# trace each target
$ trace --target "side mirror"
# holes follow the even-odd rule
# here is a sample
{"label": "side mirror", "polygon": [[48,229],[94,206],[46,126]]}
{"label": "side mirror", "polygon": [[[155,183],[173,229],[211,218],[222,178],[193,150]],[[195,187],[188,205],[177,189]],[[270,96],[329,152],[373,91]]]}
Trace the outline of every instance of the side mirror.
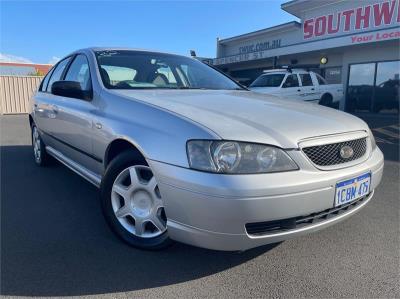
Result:
{"label": "side mirror", "polygon": [[92,98],[92,91],[85,91],[81,89],[81,86],[79,82],[73,81],[55,81],[52,85],[51,89],[51,93],[55,95],[72,98],[76,98],[84,100],[91,100]]}

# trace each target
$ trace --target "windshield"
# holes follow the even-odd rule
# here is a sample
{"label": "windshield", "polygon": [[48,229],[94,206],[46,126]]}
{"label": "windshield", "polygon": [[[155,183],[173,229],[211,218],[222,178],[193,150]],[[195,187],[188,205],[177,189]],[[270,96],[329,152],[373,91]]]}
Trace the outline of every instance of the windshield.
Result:
{"label": "windshield", "polygon": [[118,50],[98,51],[96,54],[102,80],[106,88],[113,89],[213,89],[226,90],[243,89],[240,85],[211,67],[195,59],[177,55],[158,53],[140,51]]}
{"label": "windshield", "polygon": [[266,74],[268,75],[263,75],[257,78],[250,86],[251,87],[279,87],[281,84],[285,76],[285,74]]}

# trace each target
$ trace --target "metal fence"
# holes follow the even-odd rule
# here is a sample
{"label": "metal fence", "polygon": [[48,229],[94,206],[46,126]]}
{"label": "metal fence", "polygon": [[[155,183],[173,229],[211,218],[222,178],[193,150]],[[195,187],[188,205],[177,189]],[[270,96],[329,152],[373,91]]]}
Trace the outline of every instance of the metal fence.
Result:
{"label": "metal fence", "polygon": [[35,76],[0,76],[0,114],[15,114],[28,113],[29,100],[32,95],[37,89],[43,77]]}

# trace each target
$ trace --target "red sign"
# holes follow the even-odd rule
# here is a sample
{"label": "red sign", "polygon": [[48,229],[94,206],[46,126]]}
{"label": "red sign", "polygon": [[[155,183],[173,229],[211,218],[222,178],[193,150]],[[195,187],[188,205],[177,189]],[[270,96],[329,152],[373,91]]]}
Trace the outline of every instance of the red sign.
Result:
{"label": "red sign", "polygon": [[400,38],[400,30],[392,30],[394,31],[390,31],[383,33],[379,32],[375,33],[360,35],[351,36],[351,42],[354,44],[366,42],[379,41],[389,39]]}
{"label": "red sign", "polygon": [[346,10],[305,20],[303,24],[303,29],[304,39],[308,39],[322,36],[335,34],[339,32],[353,32],[359,30],[364,30],[392,24],[400,24],[400,0],[392,0],[369,5],[357,7],[353,9]]}

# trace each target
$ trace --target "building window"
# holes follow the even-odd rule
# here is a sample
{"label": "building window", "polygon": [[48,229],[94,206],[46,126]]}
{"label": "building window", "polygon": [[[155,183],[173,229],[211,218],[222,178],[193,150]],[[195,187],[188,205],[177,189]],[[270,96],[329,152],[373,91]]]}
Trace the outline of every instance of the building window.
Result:
{"label": "building window", "polygon": [[400,61],[392,61],[390,62],[381,62],[377,64],[376,77],[375,91],[374,100],[374,106],[373,108],[376,112],[392,110],[397,110],[399,113],[399,93],[400,87],[399,83],[400,79],[399,77],[400,69]]}
{"label": "building window", "polygon": [[341,84],[342,82],[342,67],[330,67],[324,69],[324,77],[328,83],[329,84]]}
{"label": "building window", "polygon": [[350,65],[346,102],[346,109],[351,112],[364,112],[387,113],[399,113],[399,79],[400,61],[391,61],[389,62],[379,62]]}

